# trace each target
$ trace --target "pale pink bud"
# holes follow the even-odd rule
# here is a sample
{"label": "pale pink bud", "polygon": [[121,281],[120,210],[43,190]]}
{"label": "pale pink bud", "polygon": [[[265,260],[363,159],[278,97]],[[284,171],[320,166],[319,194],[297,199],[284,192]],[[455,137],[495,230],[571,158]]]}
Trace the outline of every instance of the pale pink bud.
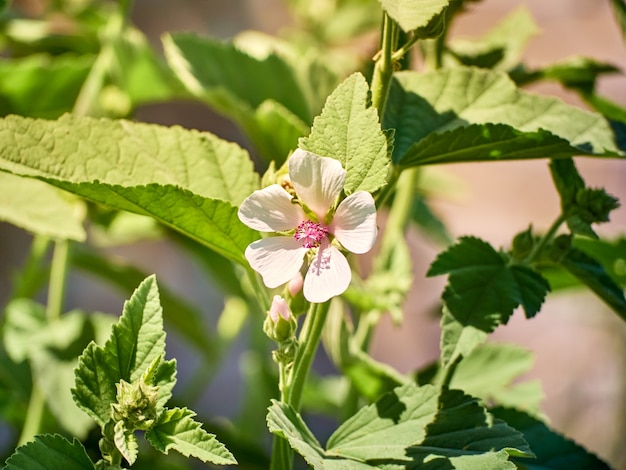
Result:
{"label": "pale pink bud", "polygon": [[304,279],[301,273],[299,272],[289,281],[288,286],[288,291],[291,296],[294,297],[302,290]]}
{"label": "pale pink bud", "polygon": [[287,303],[281,296],[275,295],[272,302],[269,312],[270,317],[275,324],[279,322],[279,316],[282,317],[285,321],[289,321],[291,317],[291,312]]}

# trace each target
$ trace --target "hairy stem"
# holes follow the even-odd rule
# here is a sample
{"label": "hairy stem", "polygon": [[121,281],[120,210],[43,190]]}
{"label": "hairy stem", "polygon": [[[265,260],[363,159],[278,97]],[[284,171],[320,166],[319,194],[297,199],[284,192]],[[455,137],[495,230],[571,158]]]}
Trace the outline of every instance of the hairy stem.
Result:
{"label": "hairy stem", "polygon": [[524,259],[523,264],[531,264],[536,258],[547,244],[553,239],[561,225],[565,222],[566,218],[565,214],[561,214],[554,222],[548,230],[539,240],[533,247],[528,256]]}
{"label": "hairy stem", "polygon": [[389,88],[393,73],[393,65],[392,56],[397,27],[394,21],[384,12],[383,22],[381,44],[381,52],[377,59],[373,72],[371,88],[372,96],[372,104],[378,111],[380,120],[382,121],[384,114]]}

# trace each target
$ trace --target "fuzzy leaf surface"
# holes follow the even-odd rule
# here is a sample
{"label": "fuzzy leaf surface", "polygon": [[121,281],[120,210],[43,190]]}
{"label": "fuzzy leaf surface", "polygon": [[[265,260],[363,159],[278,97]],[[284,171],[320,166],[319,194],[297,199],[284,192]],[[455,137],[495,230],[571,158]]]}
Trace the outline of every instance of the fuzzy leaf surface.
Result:
{"label": "fuzzy leaf surface", "polygon": [[70,442],[60,435],[52,435],[47,434],[36,436],[34,440],[18,448],[14,454],[7,460],[4,470],[95,470],[94,464],[88,456],[82,444],[76,439]]}
{"label": "fuzzy leaf surface", "polygon": [[185,408],[165,409],[154,424],[146,433],[145,437],[157,450],[166,454],[172,449],[187,457],[192,456],[206,462],[221,465],[237,464],[236,460],[223,444],[218,441],[213,434],[208,433],[202,428],[200,423],[193,420],[195,413]]}
{"label": "fuzzy leaf surface", "polygon": [[397,22],[405,32],[409,32],[418,28],[427,26],[430,21],[436,16],[442,13],[449,4],[451,0],[422,0],[419,2],[412,0],[380,0],[384,10],[391,18]]}
{"label": "fuzzy leaf surface", "polygon": [[542,129],[564,139],[584,153],[615,156],[621,155],[615,144],[612,130],[602,116],[566,104],[556,98],[540,96],[519,90],[506,74],[473,68],[459,67],[426,73],[406,72],[395,73],[391,86],[383,128],[396,130],[393,160],[401,164],[412,145],[432,133],[440,133],[473,124],[505,124],[523,132],[535,132]]}
{"label": "fuzzy leaf surface", "polygon": [[368,106],[368,98],[369,88],[363,75],[358,73],[352,75],[339,85],[328,98],[320,116],[315,118],[310,136],[301,139],[300,146],[304,149],[322,156],[335,158],[340,161],[347,173],[346,183],[344,188],[347,194],[362,190],[372,192],[383,186],[386,182],[387,169],[389,165],[387,137],[381,129],[376,109]]}
{"label": "fuzzy leaf surface", "polygon": [[54,121],[8,116],[0,121],[0,169],[24,176],[52,179],[76,184],[97,181],[104,184],[129,187],[156,183],[184,188],[204,197],[222,200],[237,205],[258,187],[259,181],[247,152],[235,144],[227,142],[209,133],[128,121],[99,119],[65,115]]}

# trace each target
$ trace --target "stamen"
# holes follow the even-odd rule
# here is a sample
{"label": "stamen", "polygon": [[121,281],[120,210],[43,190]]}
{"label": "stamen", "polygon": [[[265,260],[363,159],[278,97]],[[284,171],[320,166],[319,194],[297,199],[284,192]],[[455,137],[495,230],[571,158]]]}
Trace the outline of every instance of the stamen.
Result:
{"label": "stamen", "polygon": [[316,223],[310,220],[305,220],[295,230],[294,238],[299,241],[303,240],[302,246],[305,248],[311,248],[318,247],[320,243],[328,234],[328,228],[319,223]]}

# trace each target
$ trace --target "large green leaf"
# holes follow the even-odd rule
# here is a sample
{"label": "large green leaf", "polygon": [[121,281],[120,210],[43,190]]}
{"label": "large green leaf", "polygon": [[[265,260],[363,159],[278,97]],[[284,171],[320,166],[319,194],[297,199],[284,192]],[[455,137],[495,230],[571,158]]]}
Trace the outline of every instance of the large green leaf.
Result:
{"label": "large green leaf", "polygon": [[14,454],[7,461],[4,470],[93,470],[95,469],[93,462],[90,459],[81,443],[76,439],[70,442],[60,435],[41,435],[35,437],[34,441],[28,443],[18,448]]}
{"label": "large green leaf", "polygon": [[347,172],[345,190],[347,194],[360,190],[372,192],[386,184],[387,168],[389,164],[387,138],[381,129],[376,109],[368,106],[368,98],[369,88],[364,76],[358,73],[350,76],[328,97],[321,115],[315,118],[311,134],[300,141],[301,147],[318,155],[335,158],[340,161]]}
{"label": "large green leaf", "polygon": [[82,223],[85,212],[84,204],[78,200],[41,181],[22,177],[8,173],[0,173],[0,220],[6,221],[33,233],[59,239],[69,239],[79,241],[85,241],[86,235]]}
{"label": "large green leaf", "polygon": [[56,180],[46,179],[52,184],[91,200],[118,209],[150,216],[214,250],[218,253],[247,267],[248,265],[243,254],[246,247],[259,236],[256,232],[241,223],[237,215],[237,208],[223,200],[205,198],[176,186],[154,184],[132,187],[104,184],[99,182],[75,184]]}
{"label": "large green leaf", "polygon": [[155,423],[146,433],[146,439],[158,450],[166,454],[173,449],[187,457],[192,456],[200,459],[204,462],[209,462],[220,465],[237,464],[236,460],[223,444],[218,441],[213,434],[208,433],[202,429],[201,424],[193,420],[195,413],[185,408],[175,408],[170,410],[164,410]]}
{"label": "large green leaf", "polygon": [[[440,133],[473,124],[505,124],[523,132],[535,132],[542,129],[566,140],[585,154],[590,154],[619,156],[610,127],[603,117],[566,104],[556,98],[544,97],[519,90],[505,74],[480,69],[460,67],[425,73],[401,72],[395,74],[390,91],[383,127],[396,129],[393,160],[402,164],[406,154],[411,151],[412,146],[432,133]],[[545,138],[546,134],[537,134]]]}
{"label": "large green leaf", "polygon": [[55,121],[39,120],[10,116],[0,121],[0,169],[24,176],[54,179],[71,183],[98,182],[111,185],[135,186],[153,183],[178,186],[205,197],[223,200],[237,205],[258,187],[259,181],[247,152],[235,144],[224,141],[209,133],[119,120],[96,119],[66,115]]}
{"label": "large green leaf", "polygon": [[323,450],[297,413],[287,405],[274,402],[268,416],[268,425],[271,431],[288,439],[292,447],[317,469],[338,468],[419,468],[428,461],[438,461],[441,465],[432,468],[475,468],[476,459],[486,468],[516,468],[508,461],[508,455],[533,456],[531,451],[520,433],[493,417],[472,398],[459,391],[439,389],[429,385],[418,387],[412,382],[395,389],[373,404],[363,408],[338,428],[328,440],[327,449]]}
{"label": "large green leaf", "polygon": [[427,25],[434,17],[442,13],[446,7],[450,4],[450,0],[422,0],[418,2],[414,0],[379,0],[388,15],[399,24],[404,31],[408,32]]}

